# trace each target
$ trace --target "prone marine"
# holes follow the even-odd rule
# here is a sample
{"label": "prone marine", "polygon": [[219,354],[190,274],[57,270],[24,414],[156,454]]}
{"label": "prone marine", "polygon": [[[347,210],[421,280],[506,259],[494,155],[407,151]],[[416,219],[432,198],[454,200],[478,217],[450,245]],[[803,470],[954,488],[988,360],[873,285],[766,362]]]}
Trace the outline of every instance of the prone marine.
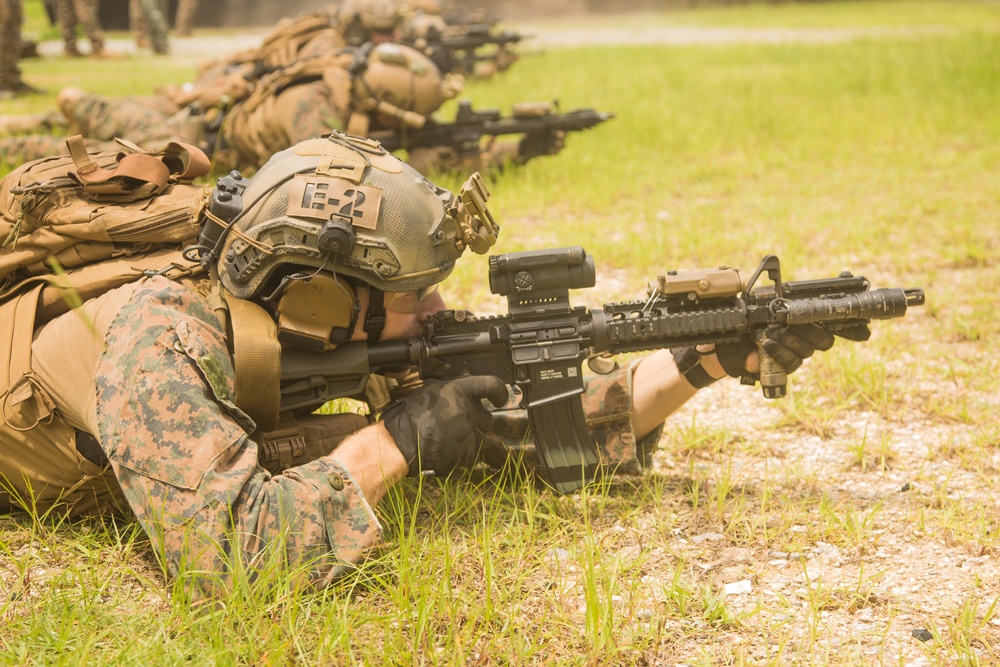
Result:
{"label": "prone marine", "polygon": [[[0,137],[0,153],[11,162],[64,154],[64,138],[51,133],[61,130],[86,137],[90,150],[111,150],[118,136],[153,150],[175,140],[199,145],[211,155],[218,168],[259,168],[273,153],[337,129],[364,136],[375,130],[404,135],[409,129],[422,127],[444,102],[460,93],[462,80],[443,75],[427,57],[412,47],[390,42],[368,44],[331,54],[297,58],[292,64],[263,76],[239,104],[205,108],[197,104],[181,107],[161,96],[114,100],[69,86],[57,95],[60,112],[0,119],[0,131],[12,136]],[[408,160],[422,172],[450,170],[491,169],[559,152],[564,146],[564,131],[548,130],[516,139],[492,141],[462,155],[446,145],[411,150]]]}
{"label": "prone marine", "polygon": [[[78,309],[58,315],[37,309],[52,299],[53,283],[14,271],[5,278],[0,305],[0,332],[13,344],[0,368],[3,510],[59,508],[77,515],[120,513],[136,516],[168,571],[196,596],[224,595],[237,571],[252,571],[270,554],[290,568],[303,567],[312,586],[323,587],[357,563],[382,535],[373,507],[404,477],[425,474],[445,476],[478,463],[486,440],[496,444],[492,409],[505,405],[511,395],[501,379],[485,375],[419,382],[375,415],[274,414],[280,370],[272,367],[283,351],[303,344],[331,349],[348,341],[389,341],[413,336],[446,305],[438,288],[467,249],[487,253],[499,233],[474,177],[458,196],[436,185],[370,140],[335,132],[276,153],[248,182],[235,189],[220,180],[197,241],[188,237],[129,282],[86,300]],[[581,401],[603,471],[640,474],[658,440],[664,421],[700,389],[722,378],[754,372],[759,361],[756,344],[743,338],[724,344],[653,351],[625,367],[589,380]],[[835,337],[820,324],[769,326],[759,345],[790,373],[817,350],[829,350]],[[11,222],[7,236],[30,246],[32,232]],[[502,434],[513,450],[527,439],[507,424]],[[850,333],[854,340],[868,337],[867,325]],[[0,256],[17,250],[7,243]]]}

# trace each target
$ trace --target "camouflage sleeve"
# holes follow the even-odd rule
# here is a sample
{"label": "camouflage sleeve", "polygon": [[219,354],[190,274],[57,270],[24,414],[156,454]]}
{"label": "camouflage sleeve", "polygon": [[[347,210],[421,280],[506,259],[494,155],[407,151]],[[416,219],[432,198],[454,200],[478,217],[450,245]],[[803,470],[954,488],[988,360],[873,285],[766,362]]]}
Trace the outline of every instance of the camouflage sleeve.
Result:
{"label": "camouflage sleeve", "polygon": [[234,404],[234,374],[217,319],[205,302],[189,291],[160,277],[142,283],[108,330],[105,351],[97,366],[96,383],[99,437],[129,503],[172,576],[179,577],[199,597],[227,589],[233,572],[253,567],[304,567],[313,584],[324,585],[362,557],[363,551],[381,538],[379,524],[357,485],[337,462],[328,456],[273,476],[258,465],[256,443],[247,436],[255,426]]}
{"label": "camouflage sleeve", "polygon": [[[637,361],[625,368],[621,368],[607,375],[596,375],[587,377],[585,393],[582,398],[588,428],[596,441],[603,465],[617,475],[639,475],[649,466],[663,429],[663,423],[641,439],[636,436],[633,423],[633,377]],[[527,412],[522,409],[494,413],[494,437],[487,442],[484,454],[488,464],[498,467],[510,453],[516,453],[529,466],[539,466],[530,435]]]}

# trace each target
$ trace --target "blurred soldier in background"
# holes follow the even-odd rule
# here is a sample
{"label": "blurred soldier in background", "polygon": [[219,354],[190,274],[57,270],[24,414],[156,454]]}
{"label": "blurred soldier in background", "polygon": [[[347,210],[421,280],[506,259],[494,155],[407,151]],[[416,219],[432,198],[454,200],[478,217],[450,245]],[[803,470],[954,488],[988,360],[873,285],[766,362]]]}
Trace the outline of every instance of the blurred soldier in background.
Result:
{"label": "blurred soldier in background", "polygon": [[395,0],[344,0],[337,12],[338,20],[342,34],[349,45],[358,46],[369,41],[377,43],[396,41],[398,28],[401,16],[400,9]]}
{"label": "blurred soldier in background", "polygon": [[64,52],[67,57],[78,57],[82,55],[77,46],[77,25],[81,26],[91,45],[91,55],[98,56],[104,55],[104,34],[98,17],[99,7],[99,0],[59,0],[58,7],[58,18],[64,43]]}
{"label": "blurred soldier in background", "polygon": [[[153,150],[175,139],[200,146],[212,155],[217,168],[257,168],[273,154],[298,142],[341,129],[360,136],[376,131],[402,132],[423,126],[444,101],[455,96],[461,89],[460,80],[441,75],[433,63],[416,49],[395,43],[369,44],[361,48],[331,55],[302,58],[261,78],[246,99],[230,108],[222,106],[202,110],[198,105],[180,107],[164,97],[112,100],[71,87],[61,91],[57,99],[64,118],[62,128],[93,140],[91,148],[106,150],[114,148],[110,142],[118,136]],[[477,153],[460,156],[446,146],[416,149],[410,155],[410,162],[423,172],[447,169],[489,168],[557,152],[562,148],[562,133],[552,133],[552,137],[492,142]],[[0,153],[8,158],[25,160],[65,153],[62,137],[36,135],[0,138]],[[60,128],[59,118],[50,114],[0,119],[0,132],[30,132],[33,123],[45,132]]]}
{"label": "blurred soldier in background", "polygon": [[5,99],[20,94],[41,92],[27,84],[22,80],[18,62],[21,55],[21,37],[20,33],[23,22],[23,9],[21,0],[0,0],[0,99]]}
{"label": "blurred soldier in background", "polygon": [[519,59],[513,47],[525,37],[513,31],[501,31],[495,28],[496,18],[481,12],[463,12],[451,11],[446,14],[441,0],[412,0],[406,3],[400,28],[402,42],[414,46],[431,58],[442,72],[451,72],[485,79],[506,70]]}
{"label": "blurred soldier in background", "polygon": [[130,27],[136,41],[137,46],[141,48],[151,48],[156,53],[162,55],[169,52],[168,25],[161,0],[129,0],[129,13]]}
{"label": "blurred soldier in background", "polygon": [[396,4],[391,0],[348,0],[341,5],[330,5],[324,8],[282,20],[264,39],[259,47],[202,65],[196,80],[182,85],[162,87],[159,92],[183,108],[195,104],[206,110],[223,104],[229,106],[246,99],[259,79],[304,58],[337,54],[349,45],[359,46],[366,42],[380,43],[395,40],[395,30],[400,18]]}
{"label": "blurred soldier in background", "polygon": [[178,36],[185,37],[190,36],[198,13],[199,5],[199,0],[178,0],[177,8],[174,27]]}

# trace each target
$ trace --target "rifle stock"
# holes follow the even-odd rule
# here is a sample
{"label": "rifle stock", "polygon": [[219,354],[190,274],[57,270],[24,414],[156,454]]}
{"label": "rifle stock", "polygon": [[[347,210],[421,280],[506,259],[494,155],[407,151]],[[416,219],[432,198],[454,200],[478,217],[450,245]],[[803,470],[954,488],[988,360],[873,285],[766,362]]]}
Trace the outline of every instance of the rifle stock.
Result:
{"label": "rifle stock", "polygon": [[[593,480],[600,470],[596,446],[586,429],[580,396],[584,390],[582,363],[591,356],[757,339],[768,324],[820,323],[835,332],[869,324],[871,320],[903,317],[909,307],[924,304],[923,289],[871,288],[867,279],[846,273],[834,278],[782,283],[778,258],[767,256],[748,282],[733,268],[670,272],[659,277],[646,301],[606,304],[601,310],[570,306],[568,290],[595,286],[594,259],[579,247],[505,254],[490,257],[490,285],[492,293],[508,297],[508,314],[479,317],[457,309],[437,313],[425,325],[423,335],[395,341],[345,343],[328,352],[285,350],[282,357],[282,410],[314,409],[329,399],[360,394],[368,374],[413,365],[424,379],[450,379],[470,374],[494,374],[514,388],[527,412],[548,482],[559,492],[568,493]],[[778,398],[785,394],[785,373],[761,351],[762,373],[742,378],[745,384],[761,383],[766,398]],[[756,282],[766,272],[772,284],[758,287]]]}

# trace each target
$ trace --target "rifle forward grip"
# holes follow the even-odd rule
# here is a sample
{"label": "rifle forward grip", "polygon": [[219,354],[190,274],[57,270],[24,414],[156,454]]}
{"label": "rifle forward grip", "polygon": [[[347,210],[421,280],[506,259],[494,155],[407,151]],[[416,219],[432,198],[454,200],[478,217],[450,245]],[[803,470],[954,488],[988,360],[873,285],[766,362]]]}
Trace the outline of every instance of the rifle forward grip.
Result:
{"label": "rifle forward grip", "polygon": [[787,389],[787,374],[785,370],[771,355],[766,352],[761,343],[764,336],[763,329],[754,332],[754,339],[757,346],[760,366],[759,373],[759,380],[765,398],[774,399],[786,397]]}

